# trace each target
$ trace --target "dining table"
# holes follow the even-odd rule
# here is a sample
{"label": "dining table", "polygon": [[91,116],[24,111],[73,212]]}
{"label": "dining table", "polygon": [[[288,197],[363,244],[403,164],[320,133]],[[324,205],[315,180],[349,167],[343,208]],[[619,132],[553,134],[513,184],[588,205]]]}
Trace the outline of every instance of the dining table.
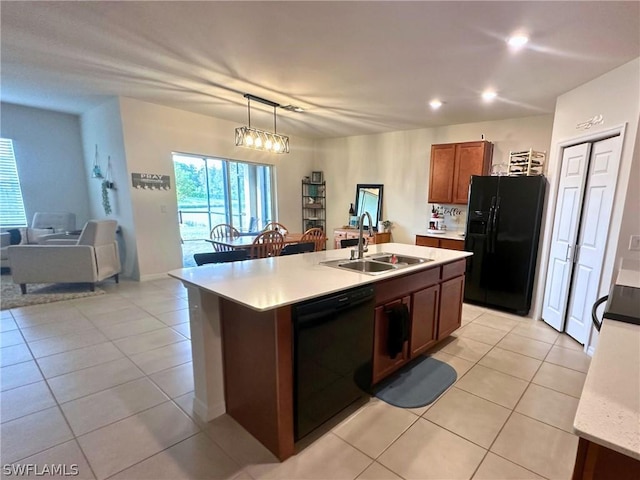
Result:
{"label": "dining table", "polygon": [[[242,235],[238,237],[228,237],[209,239],[205,239],[207,242],[225,247],[228,249],[247,249],[251,247],[255,239],[259,234],[260,232],[253,235]],[[284,235],[284,245],[298,243],[302,240],[303,233],[288,233]]]}

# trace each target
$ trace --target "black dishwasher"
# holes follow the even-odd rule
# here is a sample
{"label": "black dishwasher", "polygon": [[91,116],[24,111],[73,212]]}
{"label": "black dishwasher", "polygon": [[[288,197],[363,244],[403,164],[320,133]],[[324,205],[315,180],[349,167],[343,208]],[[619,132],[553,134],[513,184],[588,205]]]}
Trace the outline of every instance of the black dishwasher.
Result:
{"label": "black dishwasher", "polygon": [[297,304],[293,307],[294,349],[294,440],[299,440],[350,404],[365,395],[371,384],[374,322],[374,290],[372,285],[341,292]]}

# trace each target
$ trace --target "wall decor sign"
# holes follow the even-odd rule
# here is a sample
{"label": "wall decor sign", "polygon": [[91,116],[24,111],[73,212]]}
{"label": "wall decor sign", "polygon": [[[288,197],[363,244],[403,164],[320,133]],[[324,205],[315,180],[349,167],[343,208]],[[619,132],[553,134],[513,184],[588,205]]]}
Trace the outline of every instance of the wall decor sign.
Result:
{"label": "wall decor sign", "polygon": [[165,175],[146,173],[132,173],[132,186],[137,189],[158,190],[170,190],[170,175]]}

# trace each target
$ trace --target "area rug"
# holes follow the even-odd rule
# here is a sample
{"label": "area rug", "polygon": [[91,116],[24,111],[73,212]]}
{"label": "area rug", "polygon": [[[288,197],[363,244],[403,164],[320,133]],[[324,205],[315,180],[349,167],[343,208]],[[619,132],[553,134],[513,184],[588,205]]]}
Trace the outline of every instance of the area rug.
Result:
{"label": "area rug", "polygon": [[457,374],[453,367],[435,358],[422,356],[404,367],[393,375],[373,392],[376,397],[392,405],[403,408],[418,408],[429,404],[436,400],[445,390],[455,382]]}
{"label": "area rug", "polygon": [[27,284],[27,294],[22,295],[18,284],[14,284],[10,275],[0,275],[0,310],[9,309],[33,305],[42,304],[80,298],[104,295],[105,291],[96,287],[95,292],[90,292],[88,284],[68,284],[64,283],[48,284]]}

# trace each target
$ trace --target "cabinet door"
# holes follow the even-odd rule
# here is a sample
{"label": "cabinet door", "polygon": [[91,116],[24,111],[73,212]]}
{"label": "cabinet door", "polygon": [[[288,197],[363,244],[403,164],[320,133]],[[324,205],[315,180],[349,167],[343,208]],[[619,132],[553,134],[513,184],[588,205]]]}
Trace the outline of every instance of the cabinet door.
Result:
{"label": "cabinet door", "polygon": [[433,203],[451,203],[453,196],[454,165],[456,154],[456,144],[445,144],[441,145],[432,145],[431,151],[430,168],[430,174],[428,202]]}
{"label": "cabinet door", "polygon": [[439,244],[440,240],[436,238],[426,236],[416,235],[416,245],[421,246],[433,247],[437,248],[441,245]]}
{"label": "cabinet door", "polygon": [[440,287],[440,301],[437,340],[441,340],[461,326],[461,320],[464,285],[464,275],[450,279],[442,283]]}
{"label": "cabinet door", "polygon": [[453,186],[452,203],[457,204],[467,204],[470,179],[471,175],[487,175],[490,163],[492,150],[492,145],[488,142],[482,141],[480,142],[471,142],[461,143],[456,145],[455,166],[453,181]]}
{"label": "cabinet door", "polygon": [[389,319],[387,314],[385,313],[387,308],[400,303],[405,303],[410,309],[410,295],[375,308],[375,313],[374,353],[373,356],[373,383],[375,384],[403,365],[408,360],[408,342],[405,342],[402,352],[393,359],[389,357],[387,345],[389,330]]}
{"label": "cabinet door", "polygon": [[441,239],[440,242],[440,248],[463,251],[464,249],[464,241],[462,240],[446,239]]}
{"label": "cabinet door", "polygon": [[370,238],[369,244],[373,244],[390,243],[391,241],[391,236],[390,232],[381,232],[374,234],[373,238]]}
{"label": "cabinet door", "polygon": [[412,316],[410,342],[410,355],[412,358],[424,352],[436,342],[436,327],[439,303],[439,297],[440,285],[434,285],[434,286],[415,292],[412,297]]}

